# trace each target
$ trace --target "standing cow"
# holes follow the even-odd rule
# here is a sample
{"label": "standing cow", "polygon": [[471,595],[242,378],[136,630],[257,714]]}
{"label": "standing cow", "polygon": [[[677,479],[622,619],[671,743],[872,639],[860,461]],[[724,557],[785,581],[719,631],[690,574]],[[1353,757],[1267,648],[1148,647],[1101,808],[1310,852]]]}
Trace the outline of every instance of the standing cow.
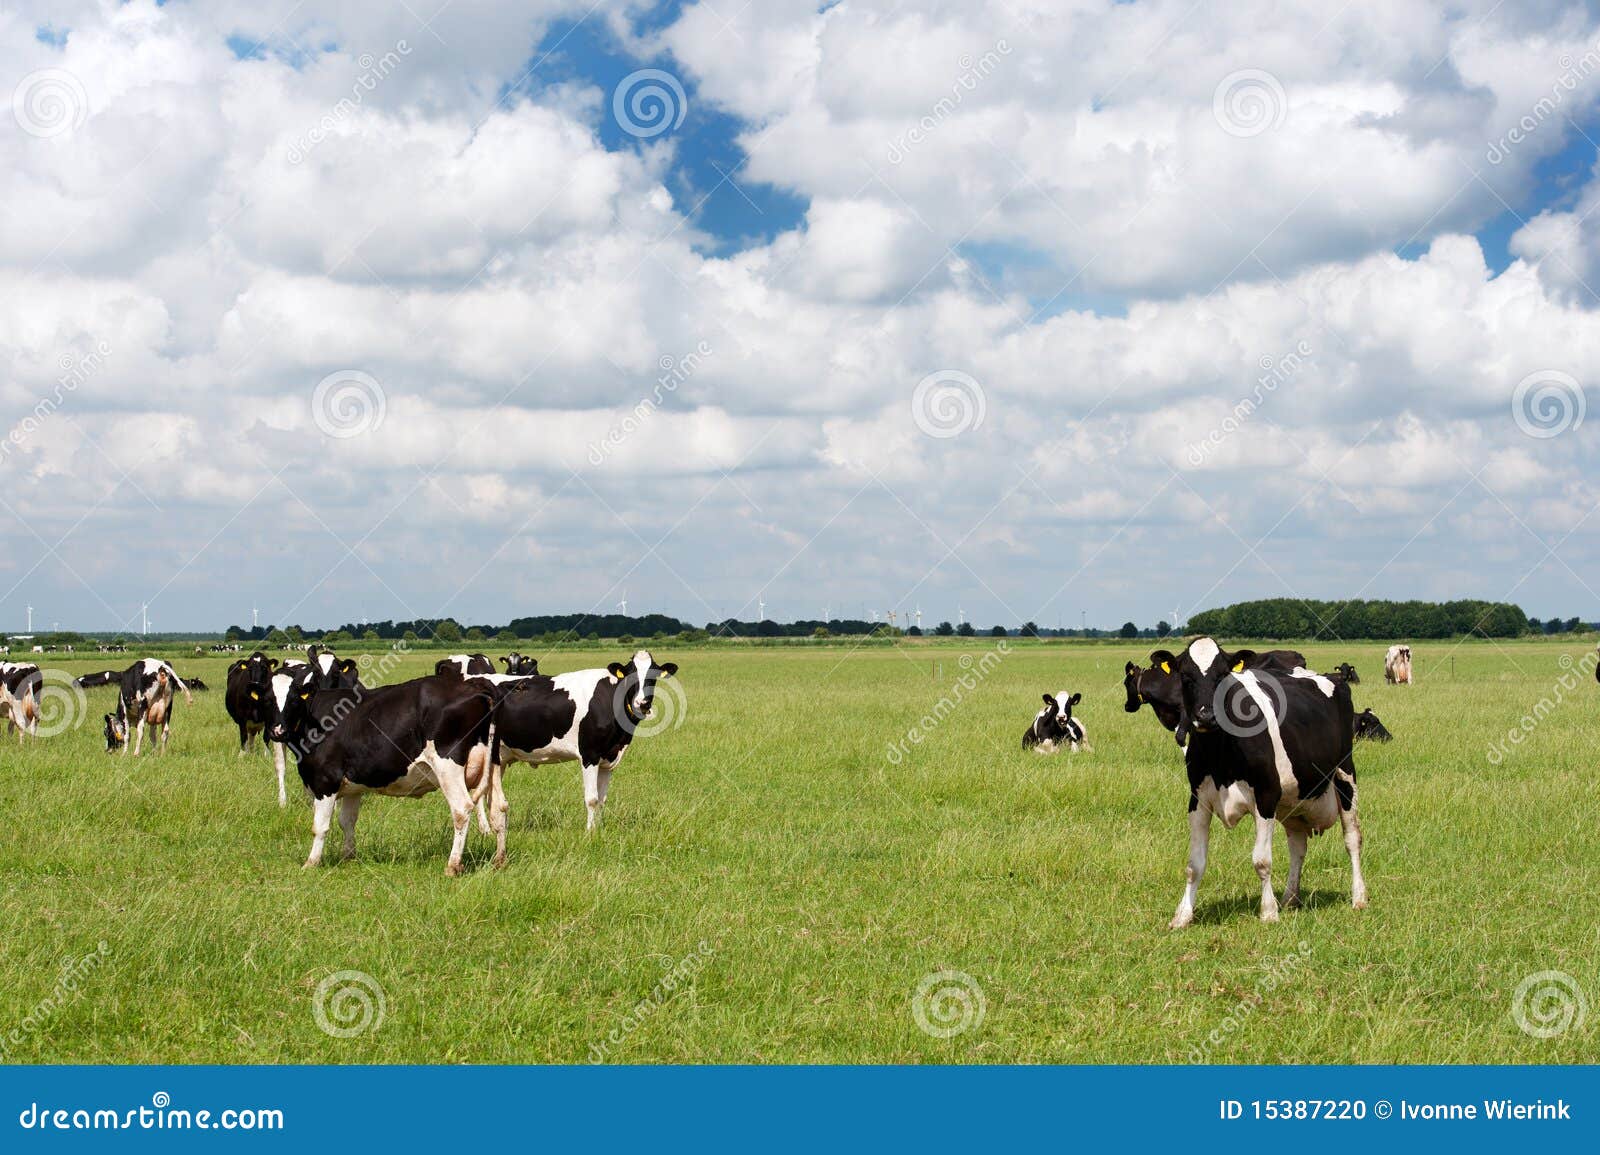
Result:
{"label": "standing cow", "polygon": [[1412,651],[1409,645],[1396,644],[1389,647],[1385,657],[1385,681],[1391,684],[1412,684]]}
{"label": "standing cow", "polygon": [[0,662],[0,710],[4,710],[7,725],[17,736],[19,743],[26,737],[37,737],[43,676],[39,667],[31,663],[18,663]]}
{"label": "standing cow", "polygon": [[120,748],[125,756],[129,751],[128,738],[130,728],[136,729],[132,752],[136,757],[140,754],[146,725],[159,729],[159,750],[165,753],[170,731],[175,689],[182,691],[188,704],[193,705],[192,693],[170,665],[160,659],[146,658],[135,663],[122,673],[116,713],[105,715],[105,734],[108,753]]}
{"label": "standing cow", "polygon": [[232,663],[228,668],[225,698],[225,708],[239,730],[239,755],[243,755],[251,741],[261,736],[263,748],[267,745],[262,733],[272,719],[273,709],[271,682],[278,659],[268,657],[258,650],[248,658]]}

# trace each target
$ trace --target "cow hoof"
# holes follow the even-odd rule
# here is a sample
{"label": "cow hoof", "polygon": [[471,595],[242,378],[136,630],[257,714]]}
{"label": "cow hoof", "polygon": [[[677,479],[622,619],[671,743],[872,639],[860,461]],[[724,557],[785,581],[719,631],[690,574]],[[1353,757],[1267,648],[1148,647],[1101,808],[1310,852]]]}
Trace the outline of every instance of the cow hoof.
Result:
{"label": "cow hoof", "polygon": [[492,866],[496,869],[503,869],[507,863],[507,856],[503,853],[497,853],[492,860]]}
{"label": "cow hoof", "polygon": [[1352,908],[1358,910],[1366,909],[1368,905],[1368,899],[1363,895],[1352,900]]}
{"label": "cow hoof", "polygon": [[1285,909],[1292,910],[1297,910],[1301,909],[1301,897],[1296,893],[1295,895],[1286,896],[1283,905]]}
{"label": "cow hoof", "polygon": [[1193,921],[1193,913],[1181,913],[1174,916],[1169,925],[1169,929],[1178,930],[1188,927]]}
{"label": "cow hoof", "polygon": [[464,872],[464,868],[462,864],[458,862],[447,863],[445,870],[446,877],[460,877]]}
{"label": "cow hoof", "polygon": [[1275,923],[1279,921],[1279,912],[1275,909],[1269,910],[1261,910],[1260,919],[1263,923]]}
{"label": "cow hoof", "polygon": [[314,869],[320,865],[320,860],[316,859],[308,859],[303,865],[302,869]]}

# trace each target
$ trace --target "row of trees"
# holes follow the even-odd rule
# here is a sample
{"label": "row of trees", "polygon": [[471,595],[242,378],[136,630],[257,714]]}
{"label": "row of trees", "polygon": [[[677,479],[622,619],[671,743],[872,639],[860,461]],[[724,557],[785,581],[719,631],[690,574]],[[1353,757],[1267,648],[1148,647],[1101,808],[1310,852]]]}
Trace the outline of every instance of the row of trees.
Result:
{"label": "row of trees", "polygon": [[1340,639],[1446,638],[1467,635],[1502,638],[1532,633],[1532,625],[1521,608],[1507,603],[1472,600],[1442,602],[1370,600],[1318,601],[1282,598],[1243,602],[1194,614],[1187,625],[1187,632],[1236,637],[1279,639],[1289,638]]}

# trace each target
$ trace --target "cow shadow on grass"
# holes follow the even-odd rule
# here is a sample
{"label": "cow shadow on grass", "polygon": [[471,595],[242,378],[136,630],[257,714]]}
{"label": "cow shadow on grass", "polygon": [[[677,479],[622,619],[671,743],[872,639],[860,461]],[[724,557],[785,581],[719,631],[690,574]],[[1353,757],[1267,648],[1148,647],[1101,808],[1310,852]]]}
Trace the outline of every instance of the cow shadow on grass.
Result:
{"label": "cow shadow on grass", "polygon": [[[1233,922],[1243,918],[1259,920],[1260,892],[1255,892],[1201,901],[1196,907],[1193,925],[1216,925]],[[1302,884],[1301,905],[1293,910],[1283,904],[1281,886],[1277,890],[1280,906],[1280,918],[1286,921],[1300,914],[1325,908],[1349,907],[1350,891],[1330,888],[1310,888]]]}

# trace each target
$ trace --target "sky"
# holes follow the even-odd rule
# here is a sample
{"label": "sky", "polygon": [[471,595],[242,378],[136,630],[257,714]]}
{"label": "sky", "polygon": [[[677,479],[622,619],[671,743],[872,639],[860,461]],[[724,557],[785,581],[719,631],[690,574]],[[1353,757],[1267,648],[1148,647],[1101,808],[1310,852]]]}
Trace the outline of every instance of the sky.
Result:
{"label": "sky", "polygon": [[1144,624],[1254,597],[1513,600],[1535,616],[1600,618],[1600,413],[1585,416],[1600,370],[1600,7],[1572,3],[839,2],[596,3],[409,0],[403,4],[18,1],[0,13],[0,323],[0,629],[120,630],[192,628],[435,617],[490,624],[541,612],[661,612],[693,621],[899,615],[1009,625]]}

